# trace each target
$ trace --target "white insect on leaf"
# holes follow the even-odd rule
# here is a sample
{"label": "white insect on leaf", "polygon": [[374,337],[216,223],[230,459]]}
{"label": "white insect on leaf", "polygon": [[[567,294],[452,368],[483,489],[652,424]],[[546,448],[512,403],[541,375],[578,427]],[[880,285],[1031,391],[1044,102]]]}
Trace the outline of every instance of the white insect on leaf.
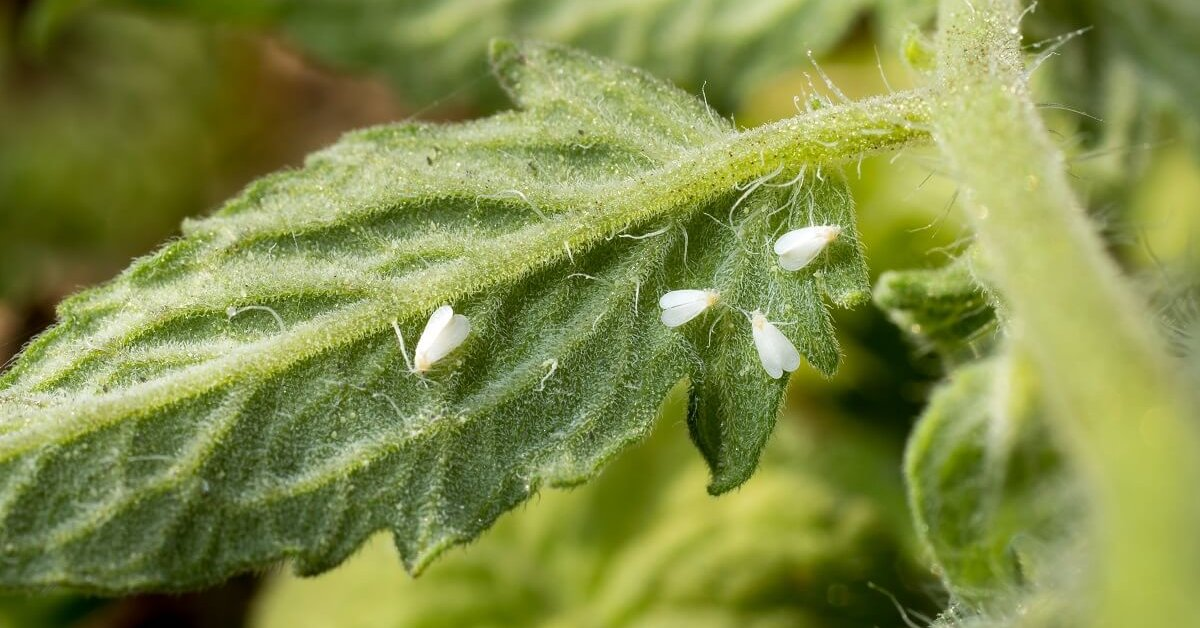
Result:
{"label": "white insect on leaf", "polygon": [[832,242],[840,235],[842,228],[836,225],[823,225],[806,227],[788,232],[783,235],[775,242],[774,251],[779,257],[780,266],[789,271],[797,271],[808,265]]}
{"label": "white insect on leaf", "polygon": [[424,372],[430,369],[432,365],[443,358],[463,343],[471,330],[470,320],[461,314],[455,314],[450,305],[443,305],[432,313],[419,339],[414,352],[414,368],[416,372]]}
{"label": "white insect on leaf", "polygon": [[797,350],[790,340],[780,332],[776,326],[767,320],[761,312],[756,311],[752,313],[751,321],[753,340],[761,361],[762,366],[773,379],[779,379],[784,372],[793,372],[800,366],[800,356]]}
{"label": "white insect on leaf", "polygon": [[662,309],[661,318],[662,323],[671,328],[677,327],[697,317],[720,300],[719,294],[711,290],[686,289],[667,292],[660,299],[659,304]]}
{"label": "white insect on leaf", "polygon": [[[463,315],[455,314],[450,305],[443,305],[432,313],[418,341],[409,370],[414,373],[425,373],[436,363],[462,344],[471,330],[470,320]],[[395,329],[403,351],[403,338],[397,325],[393,323]],[[406,353],[404,360],[408,361]]]}

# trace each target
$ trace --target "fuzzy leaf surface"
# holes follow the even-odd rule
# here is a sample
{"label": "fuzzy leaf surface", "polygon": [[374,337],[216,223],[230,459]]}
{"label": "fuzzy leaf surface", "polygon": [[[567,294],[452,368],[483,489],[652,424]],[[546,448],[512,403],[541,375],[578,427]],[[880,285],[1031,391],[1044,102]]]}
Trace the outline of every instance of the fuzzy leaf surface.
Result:
{"label": "fuzzy leaf surface", "polygon": [[961,615],[1008,613],[1018,599],[1048,585],[1061,585],[1070,561],[1060,560],[1082,512],[1079,487],[1052,438],[1045,417],[1045,402],[1029,367],[1005,354],[956,369],[948,382],[936,392],[910,438],[906,453],[905,475],[916,528],[952,597],[953,613]]}
{"label": "fuzzy leaf surface", "polygon": [[[638,71],[555,46],[498,42],[492,48],[494,70],[521,110],[457,125],[400,124],[359,131],[311,157],[302,169],[264,178],[209,219],[184,223],[184,237],[134,265],[114,281],[63,302],[58,324],[28,347],[0,381],[0,583],[10,586],[69,584],[101,590],[186,589],[289,558],[299,573],[317,573],[341,562],[374,530],[389,529],[408,568],[419,571],[443,549],[471,539],[541,486],[583,482],[623,446],[646,436],[663,395],[684,376],[702,388],[718,381],[737,381],[714,402],[711,390],[695,393],[707,438],[698,441],[714,470],[714,491],[738,485],[751,473],[781,400],[784,380],[772,380],[747,357],[709,361],[711,353],[745,351],[750,331],[739,309],[768,311],[813,365],[831,374],[839,355],[821,293],[844,305],[866,299],[868,286],[843,182],[823,164],[923,137],[924,98],[906,94],[827,110],[738,134],[697,100]],[[430,312],[445,303],[471,318],[467,342],[421,379],[406,372],[393,321],[413,346]],[[843,223],[844,237],[805,273],[784,273],[765,252],[773,236],[822,212]],[[726,303],[676,331],[658,323],[657,296],[681,287],[714,287]]]}
{"label": "fuzzy leaf surface", "polygon": [[873,293],[874,302],[921,348],[934,352],[949,364],[958,364],[975,359],[989,352],[997,329],[996,310],[984,288],[978,283],[971,270],[971,256],[967,253],[941,268],[894,271],[887,271],[881,274]]}

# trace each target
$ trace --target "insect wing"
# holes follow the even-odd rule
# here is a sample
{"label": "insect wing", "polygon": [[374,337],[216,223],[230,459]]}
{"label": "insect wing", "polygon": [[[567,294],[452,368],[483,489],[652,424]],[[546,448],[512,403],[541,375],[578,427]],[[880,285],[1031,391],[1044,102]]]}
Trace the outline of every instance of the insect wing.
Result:
{"label": "insect wing", "polygon": [[443,358],[462,344],[470,333],[471,327],[469,318],[455,313],[443,327],[440,333],[430,345],[424,355],[426,361],[430,364],[434,363]]}
{"label": "insect wing", "polygon": [[772,378],[777,379],[781,377],[784,371],[791,372],[797,369],[800,363],[800,355],[789,339],[785,336],[772,324],[764,320],[755,324],[753,330],[753,339],[763,367]]}
{"label": "insect wing", "polygon": [[443,305],[432,313],[418,341],[415,351],[416,355],[428,357],[431,348],[441,334],[454,317],[453,308],[448,305]]}

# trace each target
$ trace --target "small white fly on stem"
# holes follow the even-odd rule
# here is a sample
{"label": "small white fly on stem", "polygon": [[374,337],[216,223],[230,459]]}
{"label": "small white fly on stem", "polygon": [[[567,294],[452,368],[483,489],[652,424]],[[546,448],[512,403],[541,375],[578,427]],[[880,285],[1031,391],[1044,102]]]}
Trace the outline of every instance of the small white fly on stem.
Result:
{"label": "small white fly on stem", "polygon": [[663,311],[660,319],[666,327],[675,328],[695,318],[720,301],[720,294],[712,290],[684,289],[667,292],[659,299],[659,304]]}
{"label": "small white fly on stem", "polygon": [[832,242],[841,234],[842,228],[836,225],[821,225],[805,227],[786,233],[777,240],[774,245],[774,251],[779,257],[779,265],[787,271],[797,271],[807,266]]}
{"label": "small white fly on stem", "polygon": [[796,370],[800,364],[800,355],[790,340],[758,310],[749,315],[752,331],[752,337],[762,365],[769,376],[774,379],[779,379],[785,371],[790,373]]}
{"label": "small white fly on stem", "polygon": [[408,357],[402,333],[397,322],[393,319],[392,324],[400,344],[401,352],[409,372],[419,377],[432,368],[432,366],[460,346],[466,339],[471,329],[470,321],[466,316],[455,314],[450,305],[443,305],[432,313],[417,343],[412,360]]}

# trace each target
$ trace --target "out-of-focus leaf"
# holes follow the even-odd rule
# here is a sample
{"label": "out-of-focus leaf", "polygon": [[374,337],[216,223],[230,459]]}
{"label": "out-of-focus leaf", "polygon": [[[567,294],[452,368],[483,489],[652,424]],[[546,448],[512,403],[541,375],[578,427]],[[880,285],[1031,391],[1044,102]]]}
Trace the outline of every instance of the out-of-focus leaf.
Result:
{"label": "out-of-focus leaf", "polygon": [[1200,152],[1191,151],[1183,146],[1172,146],[1155,151],[1149,166],[1139,178],[1137,186],[1130,190],[1126,235],[1120,253],[1135,276],[1134,284],[1140,288],[1155,313],[1168,343],[1176,355],[1189,355],[1191,342],[1200,324],[1200,213],[1196,209],[1200,193]]}
{"label": "out-of-focus leaf", "polygon": [[594,1],[590,0],[478,2],[470,0],[245,0],[224,11],[214,9],[208,0],[124,0],[132,4],[218,19],[240,19],[275,27],[313,55],[340,68],[384,74],[408,102],[422,106],[432,103],[496,106],[501,95],[486,78],[486,41],[495,36],[529,37],[568,44],[641,67],[697,91],[703,86],[711,104],[728,113],[757,84],[788,68],[807,66],[807,51],[819,55],[833,49],[875,5],[888,28],[907,19],[926,20],[932,15],[928,0],[705,0],[638,0]]}
{"label": "out-of-focus leaf", "polygon": [[960,618],[978,615],[988,617],[1016,611],[1013,602],[1035,591],[1054,588],[1067,570],[1080,565],[1061,560],[1072,526],[1080,521],[1081,504],[1078,489],[1053,442],[1043,418],[1043,400],[1029,369],[1014,357],[1005,355],[957,369],[935,394],[911,436],[906,455],[905,475],[917,530],[927,546],[934,563],[952,597],[952,614]]}
{"label": "out-of-focus leaf", "polygon": [[7,73],[0,77],[0,299],[20,304],[36,292],[55,294],[111,273],[176,229],[181,216],[202,211],[237,157],[230,153],[244,129],[251,103],[231,104],[231,99],[247,84],[248,75],[239,69],[250,56],[243,42],[177,22],[155,23],[133,15],[100,11],[81,14],[60,28],[53,45],[34,58],[14,56]]}
{"label": "out-of-focus leaf", "polygon": [[[904,607],[927,611],[931,604],[898,531],[878,509],[900,490],[893,466],[899,461],[844,433],[802,434],[792,425],[783,422],[754,483],[716,501],[701,494],[705,469],[681,445],[682,395],[674,395],[653,438],[610,465],[596,481],[570,492],[549,491],[521,511],[506,516],[486,538],[453,553],[414,581],[403,576],[385,539],[378,538],[359,555],[334,572],[312,580],[280,575],[269,582],[251,620],[255,628],[302,628],[337,625],[371,628],[462,626],[904,626],[902,617],[882,593],[871,589],[868,582],[897,596]],[[847,482],[829,463],[832,457],[855,461],[857,473],[892,479],[879,484]]]}
{"label": "out-of-focus leaf", "polygon": [[[1184,364],[1187,374],[1195,384],[1196,390],[1200,390],[1200,317],[1196,317],[1193,321],[1185,336],[1185,345]],[[1200,407],[1199,401],[1196,407]]]}
{"label": "out-of-focus leaf", "polygon": [[43,593],[39,595],[0,594],[0,628],[54,628],[80,625],[81,619],[103,604],[103,600],[65,593]]}
{"label": "out-of-focus leaf", "polygon": [[[1109,128],[1128,133],[1125,110],[1132,108],[1139,113],[1128,124],[1145,125],[1156,106],[1154,94],[1164,94],[1195,124],[1200,122],[1200,42],[1200,4],[1192,0],[1079,0],[1070,2],[1042,2],[1029,19],[1029,30],[1035,39],[1046,38],[1034,53],[1044,52],[1060,37],[1078,29],[1091,29],[1063,49],[1062,55],[1047,61],[1054,78],[1052,89],[1066,102],[1104,120],[1085,118],[1080,121],[1096,140],[1104,137]],[[1124,136],[1118,141],[1126,146],[1132,139]]]}
{"label": "out-of-focus leaf", "polygon": [[887,271],[880,276],[874,291],[874,302],[887,313],[893,322],[920,345],[937,353],[951,365],[978,358],[986,353],[994,341],[994,333],[997,326],[996,313],[984,289],[979,285],[970,268],[971,260],[969,253],[940,268],[902,271]]}
{"label": "out-of-focus leaf", "polygon": [[1155,289],[1151,295],[1151,304],[1158,313],[1158,322],[1163,334],[1172,350],[1178,356],[1190,356],[1194,349],[1197,331],[1200,327],[1200,279],[1195,268],[1188,265],[1162,267],[1146,281]]}
{"label": "out-of-focus leaf", "polygon": [[27,57],[40,58],[47,54],[55,38],[74,16],[87,6],[93,4],[96,0],[37,0],[36,2],[18,3],[16,11],[20,16],[19,22],[16,22],[14,32],[15,43],[20,49],[20,54]]}
{"label": "out-of-focus leaf", "polygon": [[[359,131],[310,158],[305,168],[264,178],[210,219],[184,224],[185,237],[138,262],[113,282],[73,297],[60,306],[60,323],[29,346],[0,381],[0,542],[6,558],[0,581],[11,586],[69,584],[109,590],[192,587],[291,556],[304,574],[331,568],[377,529],[393,530],[405,562],[417,571],[451,545],[470,540],[543,484],[568,485],[586,481],[614,454],[646,434],[664,393],[686,375],[697,386],[724,387],[714,410],[712,396],[696,394],[705,437],[696,439],[714,468],[713,491],[727,490],[749,478],[780,406],[787,378],[773,379],[757,364],[743,310],[767,310],[817,369],[832,374],[840,356],[823,296],[844,305],[864,301],[869,289],[843,180],[815,162],[804,178],[797,160],[829,161],[922,137],[923,98],[909,93],[821,111],[739,134],[696,99],[638,71],[555,45],[495,43],[495,71],[523,110],[459,125],[400,124]],[[472,319],[472,332],[458,352],[421,377],[408,372],[396,334],[415,340],[431,311],[449,302]],[[843,235],[801,273],[781,270],[769,246],[774,235],[814,220],[841,225]],[[722,305],[677,331],[659,323],[658,297],[671,288],[710,287],[722,292]],[[709,359],[740,350],[740,361]]]}

